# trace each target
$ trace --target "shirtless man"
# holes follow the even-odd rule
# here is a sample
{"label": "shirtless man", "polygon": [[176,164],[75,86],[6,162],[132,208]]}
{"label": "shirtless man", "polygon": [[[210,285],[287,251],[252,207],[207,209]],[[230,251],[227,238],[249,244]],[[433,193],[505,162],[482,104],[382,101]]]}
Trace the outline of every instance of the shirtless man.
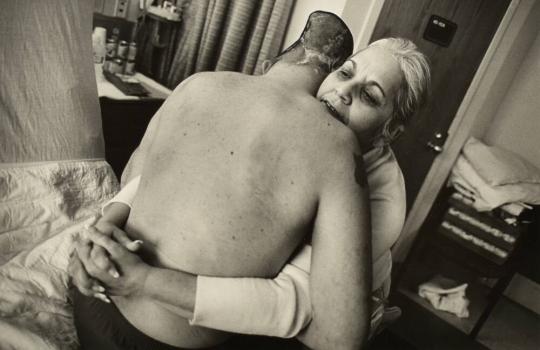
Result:
{"label": "shirtless man", "polygon": [[[360,148],[352,131],[328,113],[327,108],[313,97],[325,75],[320,65],[320,74],[313,74],[313,63],[319,57],[310,57],[311,51],[303,49],[290,51],[263,76],[250,76],[227,72],[197,74],[178,87],[160,111],[145,159],[140,186],[125,228],[131,237],[145,241],[143,256],[148,263],[164,268],[143,278],[163,280],[169,269],[181,270],[200,275],[270,277],[275,275],[307,235],[313,232],[313,246],[311,295],[315,315],[308,330],[320,334],[318,348],[358,348],[366,336],[368,326],[371,259],[369,215],[366,183]],[[197,348],[211,346],[223,341],[223,333],[190,326],[187,321],[149,296],[131,295],[127,297],[114,297],[113,301],[125,318],[140,331],[160,342],[179,347]],[[154,288],[168,288],[162,282]]]}

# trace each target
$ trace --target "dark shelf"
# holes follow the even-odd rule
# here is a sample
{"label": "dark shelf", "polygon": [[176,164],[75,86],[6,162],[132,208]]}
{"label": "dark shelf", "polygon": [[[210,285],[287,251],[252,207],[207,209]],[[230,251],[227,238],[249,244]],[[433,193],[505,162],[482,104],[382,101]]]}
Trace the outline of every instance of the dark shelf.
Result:
{"label": "dark shelf", "polygon": [[[438,265],[414,264],[408,268],[407,280],[398,288],[398,292],[402,294],[422,307],[431,312],[439,318],[450,324],[462,332],[469,334],[473,329],[481,314],[488,304],[488,297],[490,292],[490,288],[472,279],[468,276],[461,280],[455,276],[460,272],[449,273],[448,269],[452,267],[442,267]],[[460,318],[451,313],[435,309],[427,300],[418,295],[418,286],[423,283],[429,281],[434,275],[441,274],[441,270],[445,271],[442,274],[446,276],[450,274],[459,284],[464,283],[468,283],[465,295],[470,300],[469,309],[469,318]]]}
{"label": "dark shelf", "polygon": [[[391,300],[393,304],[400,306],[403,312],[402,316],[397,322],[390,326],[389,331],[413,346],[418,350],[431,350],[435,349],[440,350],[489,350],[486,347],[474,340],[465,333],[456,327],[453,327],[447,322],[443,318],[439,317],[429,309],[422,306],[407,295],[398,291],[393,295]],[[401,348],[387,348],[392,349],[401,350]]]}
{"label": "dark shelf", "polygon": [[[401,271],[395,293],[405,299],[472,338],[477,336],[517,270],[524,256],[523,251],[529,245],[528,241],[535,226],[527,224],[509,225],[491,212],[478,212],[473,208],[452,198],[452,190],[445,190],[440,193],[434,206],[421,229],[419,237]],[[435,309],[429,302],[418,295],[418,286],[436,276],[440,275],[455,281],[457,285],[467,282],[466,296],[470,301],[468,318],[460,318],[450,313]],[[494,253],[494,247],[508,253],[505,257]]]}

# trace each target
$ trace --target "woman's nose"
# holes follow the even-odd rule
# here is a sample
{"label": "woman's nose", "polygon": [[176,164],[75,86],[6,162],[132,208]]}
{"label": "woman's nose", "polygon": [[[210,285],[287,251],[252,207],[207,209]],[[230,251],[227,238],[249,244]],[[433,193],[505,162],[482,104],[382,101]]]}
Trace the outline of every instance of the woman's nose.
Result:
{"label": "woman's nose", "polygon": [[338,95],[339,96],[343,104],[348,105],[350,105],[352,101],[351,92],[351,90],[349,86],[343,85],[336,89],[337,96]]}

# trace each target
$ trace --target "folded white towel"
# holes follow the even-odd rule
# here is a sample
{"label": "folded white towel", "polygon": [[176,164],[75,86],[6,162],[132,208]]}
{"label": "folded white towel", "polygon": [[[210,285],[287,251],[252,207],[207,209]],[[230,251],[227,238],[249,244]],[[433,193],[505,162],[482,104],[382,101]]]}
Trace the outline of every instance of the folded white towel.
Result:
{"label": "folded white towel", "polygon": [[488,211],[508,203],[514,203],[519,202],[533,204],[540,204],[540,184],[534,183],[515,183],[503,185],[491,185],[485,181],[475,169],[468,159],[460,154],[453,168],[449,180],[449,184],[453,186],[463,194],[474,193],[474,203],[472,204],[477,211]]}
{"label": "folded white towel", "polygon": [[492,186],[496,186],[525,183],[532,184],[540,184],[540,169],[519,155],[508,150],[495,146],[490,146],[485,144],[479,140],[471,137],[464,146],[462,152],[463,156],[469,161],[475,170],[485,182]]}

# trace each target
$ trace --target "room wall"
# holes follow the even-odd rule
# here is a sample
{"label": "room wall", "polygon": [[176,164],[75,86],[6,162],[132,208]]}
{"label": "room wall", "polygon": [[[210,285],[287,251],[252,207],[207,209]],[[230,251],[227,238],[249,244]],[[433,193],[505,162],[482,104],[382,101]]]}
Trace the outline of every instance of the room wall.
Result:
{"label": "room wall", "polygon": [[[475,116],[474,126],[472,130],[473,135],[489,144],[496,145],[514,151],[540,168],[540,140],[537,135],[540,131],[540,123],[539,118],[540,103],[537,92],[540,88],[540,23],[540,2],[533,0],[521,0],[512,20],[517,25],[512,25],[506,30],[501,46],[509,46],[508,55],[497,55],[493,58],[492,65],[497,67],[486,80],[489,87],[482,89],[482,93],[476,94],[473,112]],[[517,273],[505,294],[515,301],[540,314],[540,285]]]}
{"label": "room wall", "polygon": [[285,38],[283,44],[283,48],[286,48],[296,41],[300,35],[306,23],[309,14],[314,11],[319,10],[330,12],[341,15],[346,2],[346,0],[336,0],[332,1],[322,0],[296,0],[291,16]]}
{"label": "room wall", "polygon": [[497,145],[516,152],[540,168],[540,125],[540,101],[538,93],[540,89],[540,34],[537,34],[534,42],[530,48],[511,84],[495,115],[491,126],[487,129],[484,139],[488,144]]}
{"label": "room wall", "polygon": [[354,39],[355,45],[355,51],[359,48],[367,46],[381,9],[385,0],[336,0],[332,1],[324,0],[297,0],[292,12],[288,30],[283,44],[283,48],[287,47],[295,41],[300,35],[310,13],[317,10],[327,11],[337,14],[343,19],[350,29]]}
{"label": "room wall", "polygon": [[[540,117],[540,100],[537,95],[540,90],[540,35],[537,30],[536,37],[520,66],[498,108],[491,124],[484,136],[484,141],[491,145],[496,145],[515,152],[535,165],[540,168]],[[506,292],[509,297],[540,314],[540,285],[520,275],[516,275]]]}

